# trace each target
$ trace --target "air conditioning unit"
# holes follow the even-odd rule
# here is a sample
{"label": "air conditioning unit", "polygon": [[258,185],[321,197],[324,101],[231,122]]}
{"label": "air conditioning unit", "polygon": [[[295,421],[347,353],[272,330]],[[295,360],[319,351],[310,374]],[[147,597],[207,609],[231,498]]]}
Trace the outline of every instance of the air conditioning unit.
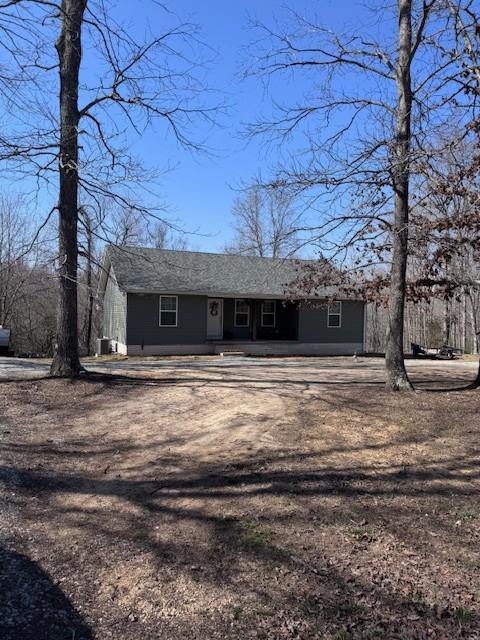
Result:
{"label": "air conditioning unit", "polygon": [[111,353],[111,342],[110,338],[106,338],[105,337],[101,338],[97,338],[97,355],[106,355],[110,353]]}

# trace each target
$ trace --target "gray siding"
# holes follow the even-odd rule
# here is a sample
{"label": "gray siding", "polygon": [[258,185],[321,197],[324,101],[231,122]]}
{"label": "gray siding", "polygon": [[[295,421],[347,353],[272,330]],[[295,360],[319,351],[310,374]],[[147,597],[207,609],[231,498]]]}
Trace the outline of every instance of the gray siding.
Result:
{"label": "gray siding", "polygon": [[119,289],[113,270],[110,268],[105,289],[103,305],[103,335],[122,344],[126,344],[126,325],[127,303],[126,294]]}
{"label": "gray siding", "polygon": [[314,308],[299,308],[299,315],[298,338],[299,342],[312,343],[363,343],[364,306],[363,302],[351,301],[342,301],[342,326],[339,328],[328,328],[327,323],[327,304],[322,304]]}
{"label": "gray siding", "polygon": [[207,297],[190,295],[178,295],[178,327],[167,327],[159,325],[159,294],[136,294],[128,293],[128,302],[127,345],[163,345],[200,344],[206,342],[207,306]]}

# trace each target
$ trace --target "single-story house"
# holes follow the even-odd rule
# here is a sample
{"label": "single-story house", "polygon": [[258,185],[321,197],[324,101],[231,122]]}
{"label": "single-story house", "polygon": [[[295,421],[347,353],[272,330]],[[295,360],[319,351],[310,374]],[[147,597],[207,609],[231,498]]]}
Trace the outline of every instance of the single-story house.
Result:
{"label": "single-story house", "polygon": [[106,249],[99,291],[103,298],[103,336],[110,339],[112,351],[128,355],[209,354],[231,351],[239,351],[250,354],[313,354],[324,355],[353,354],[364,350],[365,308],[363,301],[356,299],[338,299],[331,288],[321,290],[311,304],[303,305],[292,301],[288,285],[298,277],[301,261],[236,255],[130,247],[110,247]]}

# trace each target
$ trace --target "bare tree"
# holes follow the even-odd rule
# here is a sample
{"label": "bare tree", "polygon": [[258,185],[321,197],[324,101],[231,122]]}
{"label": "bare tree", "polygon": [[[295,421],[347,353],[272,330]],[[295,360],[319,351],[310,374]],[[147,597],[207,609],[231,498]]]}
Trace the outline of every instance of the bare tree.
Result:
{"label": "bare tree", "polygon": [[[389,313],[386,364],[387,387],[392,390],[411,389],[403,358],[404,304],[412,206],[417,203],[410,194],[410,185],[425,159],[442,151],[432,145],[456,118],[462,118],[470,107],[457,80],[465,53],[452,46],[451,12],[442,0],[397,0],[395,16],[387,4],[373,7],[380,21],[377,29],[374,20],[365,28],[358,24],[354,31],[336,32],[292,10],[284,24],[270,26],[255,24],[261,35],[255,43],[255,61],[248,73],[263,78],[268,89],[275,78],[286,75],[290,80],[301,74],[309,89],[292,93],[299,97],[290,103],[278,100],[272,117],[253,123],[246,134],[264,136],[272,144],[278,143],[291,152],[289,161],[272,166],[272,183],[282,185],[297,193],[317,215],[318,224],[311,226],[312,240],[322,254],[342,268],[331,270],[341,291],[362,291],[366,298],[389,298]],[[325,281],[323,264],[316,275],[310,272],[298,281],[311,291]]]}
{"label": "bare tree", "polygon": [[17,352],[51,353],[55,319],[54,314],[55,280],[52,267],[53,260],[52,243],[47,229],[40,235],[35,234],[34,216],[28,202],[22,196],[0,196],[0,324],[11,328],[13,349]]}
{"label": "bare tree", "polygon": [[[457,80],[461,85],[464,92],[470,97],[472,105],[477,107],[480,94],[480,13],[474,0],[447,0],[447,4],[453,17],[455,30],[455,41],[458,48],[464,47],[461,53],[463,63],[461,76]],[[478,222],[478,217],[480,213],[480,201],[477,188],[473,194],[470,184],[465,189],[464,180],[470,178],[471,183],[478,179],[480,172],[480,153],[476,153],[472,159],[468,171],[457,174],[456,179],[460,179],[462,195],[470,194],[470,199],[475,204],[473,222],[473,228],[477,236],[477,242],[472,248],[475,253],[476,265],[474,272],[470,271],[466,278],[465,288],[471,301],[472,323],[475,327],[477,352],[480,352],[479,314],[480,283],[480,274],[478,270],[478,248],[480,244]],[[480,145],[480,119],[476,111],[474,118],[467,125],[467,130],[473,130],[476,136],[477,150]],[[480,360],[479,365],[472,387],[480,387]],[[470,217],[467,228],[472,229],[472,221]]]}
{"label": "bare tree", "polygon": [[449,149],[446,163],[442,162],[440,167],[430,162],[429,174],[428,197],[422,200],[415,213],[415,222],[412,226],[412,236],[415,242],[411,249],[417,268],[409,274],[408,297],[414,300],[440,299],[443,303],[443,330],[445,342],[450,343],[455,339],[461,348],[465,349],[468,329],[473,336],[470,341],[474,350],[478,350],[478,340],[480,285],[480,177],[478,173],[478,146],[470,150],[457,138],[457,143]]}
{"label": "bare tree", "polygon": [[109,217],[111,221],[108,227],[107,235],[112,244],[120,247],[135,246],[152,246],[159,249],[166,249],[187,250],[189,245],[186,233],[181,229],[172,223],[146,215],[144,212],[129,208],[130,209],[122,209],[116,213],[111,211]]}
{"label": "bare tree", "polygon": [[[449,335],[452,329],[450,309],[457,303],[463,303],[460,315],[464,319],[457,325],[463,325],[464,333],[467,323],[467,299],[470,303],[471,324],[475,335],[474,343],[478,352],[478,300],[480,293],[479,251],[480,243],[480,199],[479,192],[480,170],[480,119],[478,115],[478,100],[480,96],[480,14],[474,0],[445,0],[445,5],[453,21],[453,37],[450,43],[436,42],[445,59],[459,59],[458,72],[450,78],[452,86],[458,88],[451,100],[457,102],[459,93],[463,96],[460,105],[463,113],[458,128],[448,129],[449,145],[444,147],[444,152],[426,157],[421,168],[429,183],[427,206],[420,206],[415,231],[426,256],[421,270],[412,283],[414,295],[427,297],[432,290],[446,299],[446,326]],[[472,386],[480,386],[480,362],[477,376]]]}
{"label": "bare tree", "polygon": [[23,353],[45,355],[52,355],[53,351],[56,326],[56,315],[57,281],[51,259],[49,261],[26,265],[17,265],[25,274],[25,279],[22,296],[17,302],[11,323],[14,351],[18,354]]}
{"label": "bare tree", "polygon": [[[441,150],[424,157],[424,168],[421,162],[417,162],[413,185],[414,196],[409,231],[410,242],[407,275],[407,285],[404,347],[408,349],[412,341],[432,348],[448,344],[471,353],[476,351],[480,288],[479,254],[480,240],[480,228],[478,222],[480,218],[479,181],[475,164],[478,153],[478,146],[473,139],[467,145],[462,129],[448,131],[448,146],[443,139],[436,146]],[[372,330],[381,330],[382,325],[386,324],[384,311],[378,307],[369,309]],[[370,345],[378,344],[380,339],[377,335],[369,337]]]}
{"label": "bare tree", "polygon": [[75,376],[81,369],[78,347],[78,304],[77,287],[78,265],[78,193],[79,189],[78,176],[78,136],[80,116],[78,101],[80,67],[82,58],[82,43],[81,34],[87,0],[63,0],[60,8],[61,22],[61,33],[55,45],[58,53],[60,81],[59,100],[60,116],[59,120],[60,142],[58,159],[59,181],[58,215],[59,221],[59,297],[57,326],[56,347],[51,369],[51,376]]}
{"label": "bare tree", "polygon": [[[107,196],[119,207],[161,217],[155,204],[140,205],[137,191],[140,185],[148,190],[154,175],[132,156],[125,132],[142,133],[163,122],[181,147],[197,150],[203,149],[203,142],[195,136],[195,125],[201,119],[212,122],[216,109],[203,103],[203,86],[195,74],[200,65],[199,43],[195,26],[177,21],[165,10],[165,21],[170,23],[163,32],[143,41],[136,40],[132,30],[117,22],[105,0],[2,0],[0,4],[0,28],[6,36],[4,51],[10,63],[0,78],[0,98],[11,115],[11,128],[0,135],[0,161],[5,169],[34,180],[51,184],[58,175],[60,183],[59,196],[49,215],[57,209],[59,217],[59,253],[58,257],[59,303],[56,351],[51,370],[53,376],[71,376],[79,373],[77,287],[79,206],[85,202],[98,202]],[[91,72],[86,75],[79,98],[79,76],[83,61],[91,55],[101,59],[97,79]],[[59,108],[49,99],[50,95],[59,97]],[[56,41],[57,61],[52,55]]]}
{"label": "bare tree", "polygon": [[23,255],[30,240],[26,224],[26,217],[23,213],[24,204],[22,199],[2,196],[0,200],[0,325],[8,326],[11,322],[19,299],[23,294],[26,274],[19,266]]}
{"label": "bare tree", "polygon": [[[410,202],[409,197],[410,172],[412,94],[411,64],[413,59],[412,22],[412,0],[398,0],[399,25],[398,34],[398,59],[395,74],[397,91],[396,132],[394,146],[394,160],[392,168],[392,183],[394,194],[394,212],[392,234],[392,258],[390,274],[389,315],[385,361],[387,376],[387,387],[392,390],[412,389],[405,367],[403,351],[404,313],[408,248],[408,230]],[[424,19],[427,20],[427,14],[434,2],[424,3]]]}
{"label": "bare tree", "polygon": [[148,236],[148,244],[153,244],[154,248],[184,251],[189,250],[189,241],[186,234],[173,225],[164,221],[158,221],[153,224],[153,229],[150,225],[147,232]]}
{"label": "bare tree", "polygon": [[474,0],[445,0],[454,22],[455,38],[456,45],[463,48],[461,57],[462,61],[462,68],[463,72],[457,80],[461,85],[464,91],[469,94],[478,97],[480,84],[480,61],[479,28],[479,20],[480,16],[477,4]]}
{"label": "bare tree", "polygon": [[131,208],[125,208],[112,215],[112,223],[110,236],[114,245],[119,246],[139,246],[147,244],[148,231],[145,219],[141,212]]}
{"label": "bare tree", "polygon": [[227,252],[242,253],[248,255],[279,257],[294,256],[303,243],[299,233],[302,223],[302,214],[294,200],[285,189],[273,186],[266,188],[261,185],[255,185],[248,188],[245,193],[234,201],[232,210],[235,234],[233,241],[227,248]]}
{"label": "bare tree", "polygon": [[83,231],[80,235],[80,239],[79,252],[85,266],[83,282],[80,276],[79,283],[85,287],[85,295],[82,301],[81,290],[78,296],[80,304],[80,308],[84,308],[84,313],[83,324],[81,333],[85,350],[88,356],[93,352],[92,340],[95,321],[95,305],[100,269],[100,261],[96,251],[95,232],[95,224],[91,215],[86,207],[82,207],[79,212],[80,216],[79,220]]}

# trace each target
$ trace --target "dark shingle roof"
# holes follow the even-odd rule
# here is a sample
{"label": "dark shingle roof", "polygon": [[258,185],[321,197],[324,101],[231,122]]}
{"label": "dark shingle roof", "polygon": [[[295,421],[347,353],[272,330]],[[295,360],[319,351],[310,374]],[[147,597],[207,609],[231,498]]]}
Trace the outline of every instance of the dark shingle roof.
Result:
{"label": "dark shingle roof", "polygon": [[[220,254],[132,247],[119,248],[111,246],[107,250],[107,256],[112,266],[118,285],[122,290],[130,292],[173,293],[186,293],[243,297],[254,296],[267,296],[286,297],[288,286],[297,277],[300,261],[289,259],[277,259],[227,254]],[[325,289],[321,294],[327,296],[332,294],[331,289]]]}

